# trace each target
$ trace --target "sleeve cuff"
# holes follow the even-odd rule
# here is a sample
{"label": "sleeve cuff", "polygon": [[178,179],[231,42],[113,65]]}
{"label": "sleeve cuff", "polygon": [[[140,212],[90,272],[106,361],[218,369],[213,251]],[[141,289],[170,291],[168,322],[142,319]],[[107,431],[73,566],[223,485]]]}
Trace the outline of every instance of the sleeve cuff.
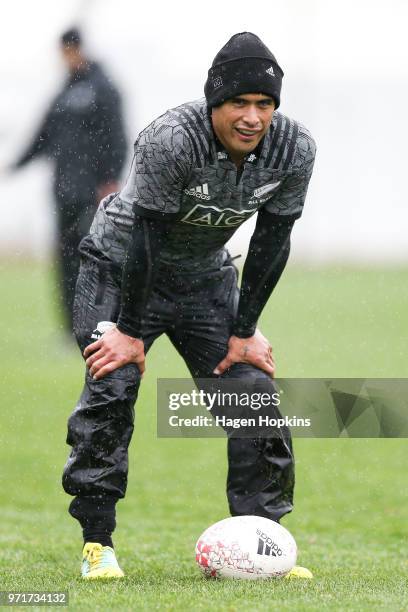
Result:
{"label": "sleeve cuff", "polygon": [[141,326],[140,324],[132,323],[127,321],[120,317],[118,321],[116,326],[119,331],[124,334],[137,339],[142,339]]}
{"label": "sleeve cuff", "polygon": [[236,336],[236,337],[245,339],[248,338],[252,337],[255,333],[256,329],[256,325],[255,325],[251,327],[245,327],[237,325],[232,327],[232,335]]}

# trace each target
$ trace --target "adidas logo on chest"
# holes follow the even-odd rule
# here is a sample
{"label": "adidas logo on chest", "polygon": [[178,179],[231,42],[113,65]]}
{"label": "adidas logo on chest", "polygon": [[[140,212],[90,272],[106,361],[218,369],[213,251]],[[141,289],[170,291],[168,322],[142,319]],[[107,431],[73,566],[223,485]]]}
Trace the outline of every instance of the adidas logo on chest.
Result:
{"label": "adidas logo on chest", "polygon": [[192,196],[198,199],[208,201],[212,198],[209,194],[208,187],[208,183],[205,183],[205,184],[194,187],[189,189],[185,189],[184,192],[187,195]]}

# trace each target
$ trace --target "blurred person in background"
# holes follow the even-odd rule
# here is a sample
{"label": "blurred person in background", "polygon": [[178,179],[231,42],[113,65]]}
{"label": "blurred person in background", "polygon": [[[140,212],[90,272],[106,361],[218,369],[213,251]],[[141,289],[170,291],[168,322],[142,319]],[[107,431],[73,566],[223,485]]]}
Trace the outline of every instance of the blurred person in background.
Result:
{"label": "blurred person in background", "polygon": [[65,330],[72,334],[72,315],[75,285],[79,267],[78,245],[81,239],[88,231],[95,211],[97,202],[108,194],[118,189],[118,182],[127,153],[120,94],[99,64],[90,60],[84,52],[81,35],[78,29],[72,28],[60,36],[60,50],[68,75],[63,87],[53,100],[33,140],[15,163],[10,168],[15,171],[41,155],[54,163],[53,190],[55,198],[56,226],[56,252],[58,271],[58,284]]}

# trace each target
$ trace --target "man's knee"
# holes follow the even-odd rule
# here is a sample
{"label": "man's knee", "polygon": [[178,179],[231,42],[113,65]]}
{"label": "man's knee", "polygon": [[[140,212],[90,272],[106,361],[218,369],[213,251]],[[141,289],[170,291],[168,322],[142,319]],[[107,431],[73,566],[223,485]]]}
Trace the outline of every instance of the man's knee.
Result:
{"label": "man's knee", "polygon": [[264,371],[250,364],[244,363],[234,363],[221,377],[225,379],[232,378],[239,378],[256,381],[255,380],[268,382],[272,384],[272,380],[270,375]]}

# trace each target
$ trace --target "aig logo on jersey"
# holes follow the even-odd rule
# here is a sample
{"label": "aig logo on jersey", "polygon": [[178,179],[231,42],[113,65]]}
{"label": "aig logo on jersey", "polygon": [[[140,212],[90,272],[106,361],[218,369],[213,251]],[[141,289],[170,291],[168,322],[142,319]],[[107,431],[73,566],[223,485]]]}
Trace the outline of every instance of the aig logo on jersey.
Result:
{"label": "aig logo on jersey", "polygon": [[231,228],[241,224],[256,212],[256,210],[236,210],[232,208],[227,208],[221,209],[214,206],[209,206],[198,204],[180,220],[183,222],[205,227]]}

